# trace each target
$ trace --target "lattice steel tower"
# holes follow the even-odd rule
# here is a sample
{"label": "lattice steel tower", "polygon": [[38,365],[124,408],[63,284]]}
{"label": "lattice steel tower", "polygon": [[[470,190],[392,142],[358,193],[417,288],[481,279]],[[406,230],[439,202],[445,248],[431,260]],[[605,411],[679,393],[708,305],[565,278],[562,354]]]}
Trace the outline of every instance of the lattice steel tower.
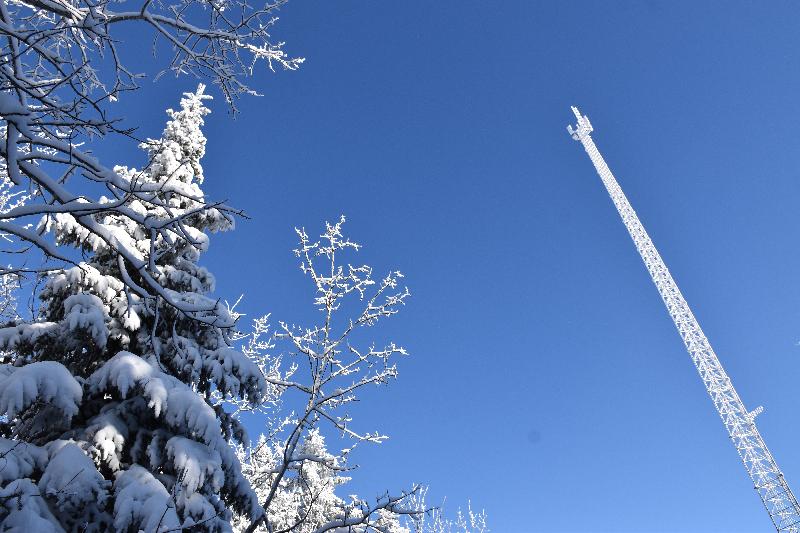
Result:
{"label": "lattice steel tower", "polygon": [[576,107],[571,108],[577,120],[577,127],[567,126],[570,136],[582,144],[599,174],[667,308],[742,461],[774,525],[779,532],[800,533],[800,505],[789,487],[757,428],[754,419],[764,408],[759,407],[752,411],[748,411],[737,393],[683,296],[636,214],[590,136],[593,129],[588,117],[581,115]]}

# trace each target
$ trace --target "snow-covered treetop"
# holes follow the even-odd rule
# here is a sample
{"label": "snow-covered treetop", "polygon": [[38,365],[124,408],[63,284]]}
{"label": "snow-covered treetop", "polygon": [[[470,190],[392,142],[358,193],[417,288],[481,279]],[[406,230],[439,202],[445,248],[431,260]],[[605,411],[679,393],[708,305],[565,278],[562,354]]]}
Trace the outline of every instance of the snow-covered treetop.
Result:
{"label": "snow-covered treetop", "polygon": [[196,92],[184,92],[179,112],[168,108],[167,113],[171,120],[167,124],[161,139],[149,141],[143,145],[148,151],[151,158],[149,172],[150,176],[168,176],[181,182],[202,184],[204,178],[200,161],[205,153],[206,139],[201,128],[204,123],[203,117],[211,111],[204,105],[204,101],[213,98],[205,93],[205,85],[200,84]]}

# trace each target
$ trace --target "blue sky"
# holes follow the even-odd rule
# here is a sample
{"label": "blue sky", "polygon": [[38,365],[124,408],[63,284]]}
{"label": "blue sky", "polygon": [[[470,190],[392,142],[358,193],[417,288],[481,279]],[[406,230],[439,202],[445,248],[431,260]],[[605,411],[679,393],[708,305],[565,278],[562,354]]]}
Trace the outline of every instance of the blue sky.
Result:
{"label": "blue sky", "polygon": [[[383,446],[359,449],[353,490],[365,496],[423,481],[450,509],[469,500],[489,513],[491,529],[500,532],[768,532],[770,523],[633,246],[585,153],[564,131],[575,104],[592,119],[598,145],[661,252],[748,407],[765,406],[759,427],[791,484],[800,491],[796,386],[800,365],[800,284],[797,278],[800,121],[800,6],[791,2],[389,2],[295,0],[283,9],[274,35],[308,60],[298,73],[258,74],[254,82],[266,96],[243,100],[235,121],[218,98],[207,124],[206,189],[210,197],[227,199],[253,216],[234,233],[215,237],[205,263],[217,274],[219,295],[233,298],[245,292],[244,310],[293,320],[303,318],[312,296],[291,255],[294,225],[314,230],[345,213],[350,236],[366,245],[358,260],[403,271],[414,297],[386,331],[413,353],[400,363],[400,379],[386,389],[371,391],[357,413],[363,429],[384,431],[393,437]],[[148,136],[159,134],[164,110],[195,82],[164,78],[123,102]]]}

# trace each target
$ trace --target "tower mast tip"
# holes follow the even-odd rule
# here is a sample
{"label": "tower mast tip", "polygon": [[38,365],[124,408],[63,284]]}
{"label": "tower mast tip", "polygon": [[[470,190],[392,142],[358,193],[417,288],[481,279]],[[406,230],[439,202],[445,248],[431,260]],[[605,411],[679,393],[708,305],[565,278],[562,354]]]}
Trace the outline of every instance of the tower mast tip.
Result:
{"label": "tower mast tip", "polygon": [[571,109],[576,118],[577,123],[574,128],[570,125],[567,126],[567,131],[574,140],[579,141],[590,134],[594,130],[587,116],[582,115],[576,106],[571,106]]}

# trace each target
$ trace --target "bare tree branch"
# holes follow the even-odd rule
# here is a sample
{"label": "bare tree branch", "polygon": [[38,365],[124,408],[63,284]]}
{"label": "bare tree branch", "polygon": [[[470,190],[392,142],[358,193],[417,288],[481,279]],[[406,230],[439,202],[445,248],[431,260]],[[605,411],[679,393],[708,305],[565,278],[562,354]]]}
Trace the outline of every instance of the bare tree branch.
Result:
{"label": "bare tree branch", "polygon": [[[191,304],[161,288],[155,259],[117,238],[104,219],[109,214],[150,228],[152,242],[181,240],[202,247],[187,231],[185,221],[211,210],[230,221],[244,213],[219,202],[210,202],[198,196],[178,178],[159,183],[147,181],[148,170],[157,162],[150,160],[141,171],[103,165],[86,147],[105,137],[133,138],[131,129],[122,128],[111,104],[127,92],[139,90],[139,76],[126,67],[116,29],[119,23],[138,25],[167,41],[167,71],[207,79],[219,87],[234,112],[238,96],[257,93],[245,83],[257,63],[295,71],[303,58],[291,58],[269,34],[277,20],[275,14],[286,0],[267,1],[257,6],[246,0],[147,0],[120,3],[112,0],[10,0],[0,3],[0,159],[0,177],[33,198],[25,205],[0,205],[0,237],[7,235],[24,244],[23,253],[0,250],[0,275],[53,271],[54,264],[71,265],[76,260],[62,253],[49,229],[67,219],[79,226],[82,241],[102,240],[118,254],[125,281],[131,290],[147,297],[158,297],[185,314],[209,324],[217,303]],[[144,219],[136,205],[157,209],[163,215]],[[143,144],[152,155],[159,149],[148,139]],[[100,188],[96,197],[86,196],[92,185]],[[182,202],[195,205],[190,209],[175,208]],[[68,186],[67,179],[82,179],[73,187]],[[118,12],[111,8],[121,6],[134,9]],[[124,46],[126,53],[133,52],[134,44]],[[213,323],[228,328],[234,323]],[[37,261],[43,263],[39,268],[30,266]]]}

